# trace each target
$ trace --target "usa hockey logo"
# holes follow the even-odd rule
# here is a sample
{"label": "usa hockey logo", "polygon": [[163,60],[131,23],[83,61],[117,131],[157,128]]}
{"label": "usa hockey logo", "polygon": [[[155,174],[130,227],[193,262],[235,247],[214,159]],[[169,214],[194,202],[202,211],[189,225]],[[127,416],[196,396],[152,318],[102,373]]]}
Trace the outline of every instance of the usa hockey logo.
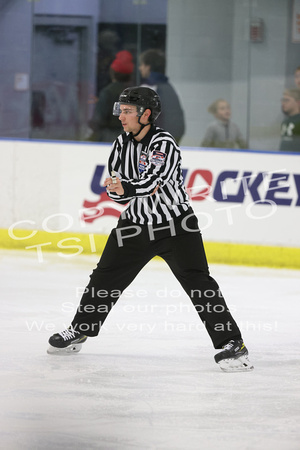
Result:
{"label": "usa hockey logo", "polygon": [[[228,170],[213,174],[210,170],[202,169],[197,169],[190,171],[183,169],[183,177],[187,191],[191,200],[196,201],[203,201],[209,198],[215,202],[244,204],[248,198],[257,205],[266,205],[270,204],[280,206],[300,207],[300,174],[290,174],[283,170],[260,172],[256,173],[249,171]],[[91,183],[91,191],[95,194],[100,195],[96,201],[84,200],[83,205],[85,211],[81,218],[84,222],[91,223],[103,216],[113,216],[118,217],[125,207],[113,201],[107,196],[106,189],[103,185],[105,174],[105,167],[101,165],[97,165]],[[161,162],[161,155],[156,155],[157,159]]]}

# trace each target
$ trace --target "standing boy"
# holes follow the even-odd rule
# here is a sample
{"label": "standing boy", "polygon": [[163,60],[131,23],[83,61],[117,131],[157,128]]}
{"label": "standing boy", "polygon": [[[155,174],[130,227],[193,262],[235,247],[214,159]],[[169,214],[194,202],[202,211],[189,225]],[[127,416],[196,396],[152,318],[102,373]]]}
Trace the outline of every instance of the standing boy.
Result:
{"label": "standing boy", "polygon": [[[223,350],[215,356],[215,360],[224,371],[244,371],[253,369],[247,357],[248,352],[243,342],[239,328],[230,313],[216,281],[210,276],[200,231],[183,184],[180,149],[171,134],[155,126],[154,123],[161,111],[160,99],[156,92],[147,87],[135,87],[125,89],[114,106],[114,115],[119,116],[124,132],[114,142],[108,164],[108,169],[112,176],[106,179],[104,184],[111,199],[122,204],[129,204],[121,215],[117,227],[112,230],[103,253],[97,266],[94,270],[71,325],[68,329],[54,335],[49,339],[50,347],[48,353],[55,353],[79,351],[82,343],[90,336],[97,336],[100,329],[116,299],[116,291],[120,295],[133,280],[142,268],[156,255],[164,259],[189,296],[205,326],[215,348]],[[97,292],[106,293],[105,298],[98,296]]]}
{"label": "standing boy", "polygon": [[243,149],[247,148],[247,144],[243,137],[238,125],[231,121],[231,108],[228,102],[223,99],[218,99],[211,104],[208,108],[208,112],[215,116],[215,120],[209,124],[204,137],[201,143],[202,147],[237,148]]}

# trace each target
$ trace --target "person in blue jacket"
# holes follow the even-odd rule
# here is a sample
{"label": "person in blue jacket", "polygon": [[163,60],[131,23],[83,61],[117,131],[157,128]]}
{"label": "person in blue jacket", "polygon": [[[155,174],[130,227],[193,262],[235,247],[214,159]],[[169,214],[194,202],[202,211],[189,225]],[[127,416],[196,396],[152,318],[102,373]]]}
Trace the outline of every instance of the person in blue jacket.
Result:
{"label": "person in blue jacket", "polygon": [[178,96],[174,88],[170,83],[168,77],[165,75],[166,61],[164,53],[160,50],[156,49],[150,49],[142,52],[139,59],[140,61],[139,69],[142,79],[142,84],[151,88],[159,95],[162,105],[162,112],[156,123],[161,128],[169,131],[178,143],[179,144],[185,131],[185,122],[184,113]]}

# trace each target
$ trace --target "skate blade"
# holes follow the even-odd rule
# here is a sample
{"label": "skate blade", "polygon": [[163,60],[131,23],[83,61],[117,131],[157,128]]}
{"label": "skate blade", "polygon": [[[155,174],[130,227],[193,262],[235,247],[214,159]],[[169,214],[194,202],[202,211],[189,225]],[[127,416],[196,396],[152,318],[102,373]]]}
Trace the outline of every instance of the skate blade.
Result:
{"label": "skate blade", "polygon": [[232,358],[222,360],[218,363],[222,371],[227,372],[247,372],[251,371],[255,368],[254,367],[250,362],[247,356],[247,354],[236,359]]}
{"label": "skate blade", "polygon": [[53,355],[67,355],[80,352],[81,348],[82,348],[82,344],[74,344],[64,348],[60,348],[54,347],[50,345],[48,349],[47,348],[47,353]]}

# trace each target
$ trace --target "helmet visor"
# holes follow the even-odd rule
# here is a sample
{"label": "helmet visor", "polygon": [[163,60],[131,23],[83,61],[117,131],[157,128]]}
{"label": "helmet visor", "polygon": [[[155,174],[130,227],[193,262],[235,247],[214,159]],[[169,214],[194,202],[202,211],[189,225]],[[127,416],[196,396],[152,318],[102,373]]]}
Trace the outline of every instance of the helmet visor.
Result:
{"label": "helmet visor", "polygon": [[121,112],[120,106],[120,102],[115,102],[113,108],[113,115],[116,116],[120,116]]}
{"label": "helmet visor", "polygon": [[122,111],[128,114],[128,113],[132,113],[132,107],[136,107],[136,111],[135,111],[138,117],[142,116],[143,112],[144,112],[145,108],[140,106],[128,103],[116,102],[115,101],[113,108],[113,115],[116,116],[120,116],[121,112],[122,114],[121,105],[128,107]]}

